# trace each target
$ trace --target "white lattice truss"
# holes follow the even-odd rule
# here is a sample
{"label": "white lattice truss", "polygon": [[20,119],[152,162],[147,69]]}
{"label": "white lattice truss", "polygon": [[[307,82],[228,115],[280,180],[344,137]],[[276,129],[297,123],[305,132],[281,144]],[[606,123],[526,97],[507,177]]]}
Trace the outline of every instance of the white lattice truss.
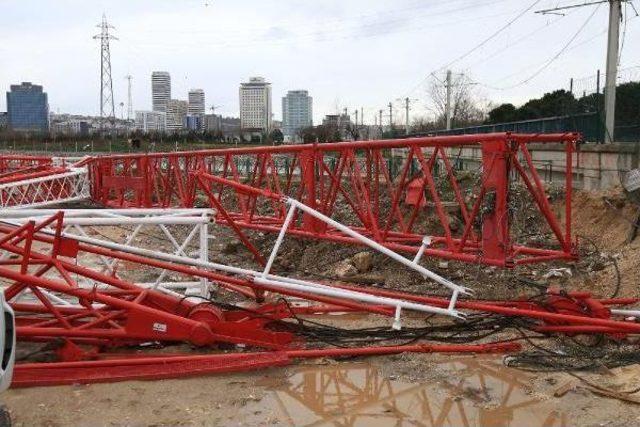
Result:
{"label": "white lattice truss", "polygon": [[[209,225],[213,222],[214,211],[209,209],[65,209],[63,232],[65,236],[82,240],[98,238],[102,241],[125,246],[131,249],[156,251],[199,261],[205,263],[209,261]],[[136,283],[141,286],[155,289],[174,295],[196,295],[204,297],[209,296],[211,283],[205,279],[195,281],[171,274],[166,270],[149,268],[143,271],[128,268],[125,262],[105,256],[91,255],[82,255],[76,260],[77,264]],[[19,210],[0,210],[0,222],[12,224],[23,224],[31,220],[38,222],[44,220],[60,210],[36,209],[21,209]],[[42,290],[52,305],[73,305],[74,301],[66,301],[53,293]],[[87,278],[78,278],[78,283],[81,287],[92,288],[101,285]],[[32,302],[37,300],[27,287],[19,297],[20,300]],[[10,253],[0,253],[0,260],[9,257]],[[53,225],[44,230],[53,234]]]}
{"label": "white lattice truss", "polygon": [[[413,260],[404,257],[293,199],[286,199],[290,206],[285,222],[277,238],[266,265],[262,271],[217,263],[209,260],[209,242],[208,225],[213,222],[215,212],[210,209],[65,209],[62,236],[88,244],[157,260],[214,271],[227,275],[248,278],[255,283],[271,288],[273,292],[285,294],[293,292],[336,298],[396,308],[392,329],[401,329],[401,311],[408,310],[463,318],[463,314],[456,309],[458,296],[470,294],[470,290],[451,282],[418,264],[430,240],[425,236],[421,249]],[[291,222],[298,209],[357,239],[367,246],[391,258],[423,276],[449,288],[452,292],[447,308],[397,298],[380,296],[354,290],[340,288],[320,283],[272,274],[271,268]],[[198,275],[182,275],[170,269],[137,266],[133,270],[127,262],[105,256],[88,253],[86,257],[79,256],[75,259],[77,263],[143,286],[181,297],[208,297],[217,290],[217,285]],[[60,210],[30,209],[0,210],[0,222],[16,225],[21,225],[28,221],[41,222]],[[48,300],[49,305],[75,305],[78,301],[67,301],[54,293],[41,290]],[[79,277],[75,279],[80,286],[90,288],[104,286],[85,277]],[[39,298],[26,289],[19,297],[33,303]],[[54,235],[51,226],[41,232]],[[0,254],[0,261],[12,254]],[[158,227],[151,231],[143,231],[146,227]],[[178,225],[188,226],[178,232]],[[100,226],[105,227],[103,231],[97,231]],[[298,303],[297,297],[291,302]]]}
{"label": "white lattice truss", "polygon": [[7,183],[0,185],[0,208],[9,208],[16,209],[47,206],[76,201],[85,200],[90,197],[90,182],[88,178],[88,172],[86,167],[72,167],[69,171],[42,177]]}

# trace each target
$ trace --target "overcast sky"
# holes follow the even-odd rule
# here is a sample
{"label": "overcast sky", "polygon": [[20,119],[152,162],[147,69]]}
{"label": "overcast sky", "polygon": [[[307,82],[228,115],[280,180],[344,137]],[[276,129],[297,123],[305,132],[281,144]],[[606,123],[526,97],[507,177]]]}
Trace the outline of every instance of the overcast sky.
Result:
{"label": "overcast sky", "polygon": [[[446,64],[457,73],[463,72],[478,85],[470,87],[478,98],[494,102],[520,102],[558,88],[568,88],[570,77],[576,77],[576,91],[592,88],[597,68],[604,69],[608,12],[607,4],[570,10],[565,16],[534,14],[535,10],[584,1],[530,0],[69,0],[0,0],[0,92],[5,92],[11,84],[28,81],[44,85],[52,111],[91,114],[99,112],[99,42],[91,38],[100,31],[96,27],[104,12],[118,39],[110,44],[116,105],[127,100],[126,74],[133,75],[133,109],[151,109],[150,73],[157,69],[171,72],[173,98],[186,99],[188,88],[204,88],[208,107],[214,103],[224,115],[238,115],[238,84],[255,75],[264,76],[273,86],[275,119],[281,118],[281,98],[288,90],[307,89],[314,98],[314,120],[343,108],[365,108],[365,122],[372,122],[376,111],[406,95],[414,99],[413,115],[429,114],[427,93],[433,73],[442,79]],[[640,21],[630,7],[620,66],[636,76],[640,62]],[[530,7],[534,6],[506,29],[467,56],[463,55]],[[6,98],[1,96],[0,110],[6,111]]]}

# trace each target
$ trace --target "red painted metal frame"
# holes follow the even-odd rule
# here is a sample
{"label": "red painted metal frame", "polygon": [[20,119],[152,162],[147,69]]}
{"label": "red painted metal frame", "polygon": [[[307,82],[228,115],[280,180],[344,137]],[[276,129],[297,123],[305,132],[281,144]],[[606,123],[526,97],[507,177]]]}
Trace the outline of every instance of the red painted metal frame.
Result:
{"label": "red painted metal frame", "polygon": [[32,156],[0,155],[0,184],[4,184],[38,178],[68,171],[65,166],[54,166],[52,158],[43,156]]}
{"label": "red painted metal frame", "polygon": [[[196,278],[206,278],[222,287],[250,298],[255,298],[255,290],[268,291],[326,304],[318,307],[318,312],[354,310],[393,317],[394,312],[392,308],[273,288],[255,283],[249,279],[219,272],[165,262],[127,253],[85,244],[59,236],[53,237],[35,233],[48,223],[60,220],[62,213],[37,226],[33,222],[21,227],[0,225],[0,248],[18,255],[16,259],[0,261],[0,276],[16,281],[6,292],[6,298],[18,313],[18,336],[36,338],[61,336],[66,337],[118,340],[142,340],[189,341],[198,344],[206,344],[219,341],[250,344],[273,348],[286,345],[292,339],[287,334],[281,336],[262,329],[270,320],[288,318],[292,313],[280,304],[257,307],[257,317],[244,312],[223,312],[223,322],[220,313],[206,309],[209,305],[202,306],[151,290],[142,289],[130,283],[79,266],[64,257],[73,256],[79,251],[126,261],[143,266],[165,269]],[[551,290],[548,298],[541,302],[519,301],[474,301],[458,300],[457,308],[465,310],[531,318],[541,321],[540,327],[561,327],[554,332],[571,332],[599,333],[603,332],[633,334],[640,334],[640,323],[611,320],[608,306],[635,304],[639,299],[596,300],[588,293],[576,292],[565,295]],[[98,302],[108,307],[97,311],[88,304],[84,310],[51,308],[42,298],[42,304],[17,303],[13,300],[21,290],[30,287],[38,297],[38,289],[45,289],[79,298],[82,303]],[[373,295],[396,298],[441,307],[448,307],[448,299],[383,289],[331,284],[336,287],[355,290]],[[72,274],[87,277],[113,287],[109,290],[82,289],[70,278]],[[150,331],[157,319],[178,322],[179,326],[169,333]],[[40,277],[52,268],[58,269],[66,283]],[[51,254],[38,253],[32,249],[32,242],[51,244]],[[299,313],[314,313],[314,308],[302,308]],[[43,323],[41,315],[49,313],[52,317]],[[134,317],[136,322],[123,322]],[[113,315],[119,309],[122,316]],[[95,319],[86,324],[88,318]],[[103,327],[93,328],[101,323]]]}
{"label": "red painted metal frame", "polygon": [[[270,318],[250,316],[245,312],[223,312],[208,304],[199,304],[155,290],[142,288],[124,280],[78,265],[75,261],[79,252],[99,253],[104,256],[113,256],[116,252],[92,247],[61,236],[63,214],[59,213],[37,225],[33,221],[21,226],[1,226],[0,248],[16,256],[10,259],[0,261],[0,276],[13,282],[5,291],[5,297],[16,313],[16,330],[18,339],[38,341],[60,339],[111,346],[126,343],[154,341],[187,342],[197,345],[208,345],[220,342],[243,344],[272,349],[281,349],[291,344],[293,337],[290,333],[265,330]],[[282,307],[272,306],[262,310],[274,320],[285,313]],[[50,292],[74,304],[72,306],[54,305],[48,297]],[[55,224],[56,236],[44,237],[36,234],[49,224]],[[79,278],[90,279],[94,284],[93,288],[80,287]],[[33,297],[30,301],[18,298],[25,292],[30,292]],[[44,242],[51,248],[47,251],[40,248]]]}
{"label": "red painted metal frame", "polygon": [[[553,212],[546,196],[544,184],[537,171],[528,146],[532,143],[562,143],[567,157],[566,200],[571,201],[573,157],[581,136],[577,134],[520,134],[498,133],[488,134],[270,147],[262,147],[137,155],[114,155],[89,159],[85,163],[90,167],[93,200],[109,207],[191,207],[207,200],[218,208],[218,222],[239,229],[278,232],[284,220],[286,207],[275,199],[262,204],[255,195],[238,193],[235,189],[220,183],[202,185],[196,172],[204,173],[294,198],[396,251],[416,253],[424,235],[433,234],[433,245],[425,251],[425,256],[502,266],[576,258],[576,246],[571,234],[571,202],[567,203],[564,222]],[[527,189],[556,240],[551,247],[541,248],[514,241],[510,228],[510,185],[519,180]],[[478,149],[482,155],[482,177],[474,187],[465,189],[453,170],[453,151],[462,148]],[[292,236],[356,244],[353,239],[304,214],[294,220],[289,230]],[[412,205],[404,204],[406,192],[419,185],[419,203]],[[396,175],[388,160],[392,149],[401,161]],[[438,173],[440,179],[449,183],[450,191],[445,195],[434,181]],[[462,225],[455,230],[452,226],[452,205]]]}
{"label": "red painted metal frame", "polygon": [[516,343],[489,343],[473,345],[458,345],[422,344],[398,346],[354,348],[298,350],[252,353],[241,353],[202,355],[168,356],[161,355],[142,357],[88,361],[48,363],[30,363],[16,366],[12,383],[14,388],[107,382],[138,380],[152,380],[245,371],[266,368],[285,366],[291,363],[293,359],[353,357],[397,354],[406,352],[425,353],[506,353],[518,351],[521,347]]}
{"label": "red painted metal frame", "polygon": [[[388,308],[260,286],[247,279],[207,270],[179,265],[85,244],[62,236],[63,213],[58,214],[41,223],[30,222],[22,226],[0,225],[0,248],[16,256],[0,260],[0,276],[13,282],[6,290],[5,296],[16,312],[18,340],[39,342],[63,339],[66,344],[58,353],[66,363],[22,365],[16,369],[16,386],[24,386],[166,378],[236,371],[283,365],[293,358],[358,356],[391,354],[408,351],[433,352],[495,352],[516,351],[519,347],[511,342],[474,345],[445,345],[417,344],[412,346],[333,349],[289,349],[294,342],[292,334],[266,329],[275,320],[291,317],[291,312],[284,304],[264,304],[255,308],[253,313],[245,311],[222,311],[209,304],[196,304],[182,298],[147,289],[78,265],[75,260],[79,252],[83,252],[127,261],[144,266],[166,269],[196,278],[206,278],[222,287],[249,297],[255,297],[255,290],[266,290],[328,304],[297,309],[296,313],[308,313],[355,310],[394,316],[394,311]],[[585,334],[607,334],[619,337],[640,333],[640,323],[610,319],[609,305],[638,304],[638,298],[598,300],[583,292],[565,293],[550,291],[545,301],[457,301],[458,309],[533,319],[532,329],[542,333]],[[208,345],[220,342],[251,345],[273,351],[268,353],[240,353],[223,355],[187,356],[162,355],[150,356],[129,355],[124,358],[95,351],[82,351],[79,346],[113,347],[150,341],[189,342],[198,345]],[[447,299],[387,290],[334,284],[333,286],[361,291],[373,295],[391,297],[443,307],[450,303]],[[53,305],[47,297],[48,291],[77,304],[73,306]],[[79,286],[78,277],[91,278],[97,285],[88,289]],[[32,301],[18,301],[17,297],[27,289],[33,294]],[[54,225],[54,236],[40,232],[47,225]],[[249,187],[251,193],[269,193]],[[59,278],[49,277],[56,271]]]}
{"label": "red painted metal frame", "polygon": [[35,168],[53,167],[53,158],[46,156],[6,155],[2,154],[0,157],[0,177],[5,175]]}

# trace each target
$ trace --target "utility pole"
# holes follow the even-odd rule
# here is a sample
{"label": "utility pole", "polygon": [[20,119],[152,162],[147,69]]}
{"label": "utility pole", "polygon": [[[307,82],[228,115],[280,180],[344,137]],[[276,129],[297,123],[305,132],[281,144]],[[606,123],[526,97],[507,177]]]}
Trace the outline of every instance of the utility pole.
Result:
{"label": "utility pole", "polygon": [[405,99],[405,110],[406,118],[405,116],[406,121],[405,126],[405,134],[408,135],[409,135],[410,131],[409,126],[409,116],[410,104],[410,100],[407,96]]}
{"label": "utility pole", "polygon": [[393,106],[392,102],[389,102],[388,106],[389,108],[389,119],[390,129],[393,125]]}
{"label": "utility pole", "polygon": [[570,80],[570,93],[573,94],[574,80],[572,77]]}
{"label": "utility pole", "polygon": [[622,2],[630,0],[604,0],[600,1],[593,1],[588,3],[563,6],[537,11],[535,13],[548,14],[546,13],[558,14],[559,11],[587,6],[598,5],[605,2],[609,2],[609,17],[608,36],[605,77],[606,77],[604,92],[605,98],[605,132],[604,139],[605,143],[610,143],[614,141],[616,89],[618,61],[619,55],[619,38],[622,9]]}
{"label": "utility pole", "polygon": [[605,143],[611,143],[614,141],[615,119],[616,86],[619,49],[619,35],[621,16],[621,0],[609,0],[609,19],[606,72],[605,94]]}
{"label": "utility pole", "polygon": [[218,119],[216,119],[215,112],[216,108],[219,108],[223,106],[217,105],[211,105],[210,109],[212,113],[213,118],[215,125],[215,129],[221,131],[222,131],[222,119],[221,115]]}
{"label": "utility pole", "polygon": [[446,126],[446,130],[451,130],[452,114],[451,108],[452,86],[453,88],[452,79],[452,74],[451,70],[447,70],[446,81],[445,85],[446,89],[446,103],[445,110]]}
{"label": "utility pole", "polygon": [[382,119],[383,114],[383,110],[381,110],[383,109],[379,110],[379,125],[382,129],[383,124]]}
{"label": "utility pole", "polygon": [[129,122],[133,119],[133,115],[132,94],[132,76],[128,74],[125,78],[127,79],[128,85],[128,95],[127,116],[127,121],[130,121]]}
{"label": "utility pole", "polygon": [[115,28],[108,24],[105,13],[103,15],[102,22],[96,26],[101,29],[101,33],[92,38],[101,41],[101,62],[100,77],[101,81],[100,94],[100,133],[104,132],[104,127],[105,121],[110,121],[112,133],[115,129],[115,106],[113,94],[113,88],[111,72],[111,66],[109,40],[119,40],[108,31]]}

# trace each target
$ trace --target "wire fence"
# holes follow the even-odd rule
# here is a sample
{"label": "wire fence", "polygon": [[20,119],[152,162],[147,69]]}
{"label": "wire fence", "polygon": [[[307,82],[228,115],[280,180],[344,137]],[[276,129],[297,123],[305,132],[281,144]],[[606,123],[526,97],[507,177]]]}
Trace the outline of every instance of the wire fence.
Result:
{"label": "wire fence", "polygon": [[[547,133],[578,132],[582,134],[586,142],[602,143],[604,139],[605,127],[600,113],[594,112],[537,119],[527,120],[496,124],[472,126],[460,128],[430,132],[434,135],[452,135],[482,133],[503,132],[532,133]],[[615,127],[615,142],[640,142],[640,124],[635,125]]]}
{"label": "wire fence", "polygon": [[[100,153],[135,153],[156,152],[189,151],[219,148],[227,148],[236,146],[239,144],[183,141],[173,141],[153,142],[143,141],[136,145],[122,139],[110,140],[99,139],[95,140],[68,140],[62,141],[29,139],[20,139],[0,140],[0,150],[8,152],[16,151],[38,153],[89,155]],[[249,143],[242,143],[242,147],[260,145]]]}

